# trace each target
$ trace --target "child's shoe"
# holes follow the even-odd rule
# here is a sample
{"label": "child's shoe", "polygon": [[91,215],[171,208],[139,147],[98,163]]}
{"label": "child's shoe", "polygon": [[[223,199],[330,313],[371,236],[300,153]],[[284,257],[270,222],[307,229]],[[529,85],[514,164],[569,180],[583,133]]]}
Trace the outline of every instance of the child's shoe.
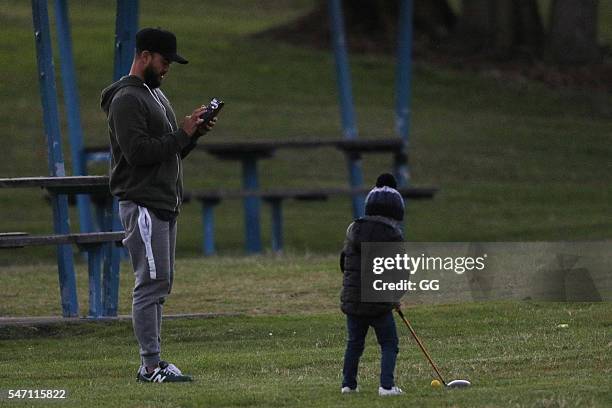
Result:
{"label": "child's shoe", "polygon": [[341,393],[344,394],[357,393],[359,392],[359,388],[357,387],[353,389],[347,386],[341,388]]}
{"label": "child's shoe", "polygon": [[379,387],[378,392],[379,392],[379,396],[394,396],[401,395],[404,393],[403,392],[399,387],[395,386],[389,389],[386,389],[382,387]]}

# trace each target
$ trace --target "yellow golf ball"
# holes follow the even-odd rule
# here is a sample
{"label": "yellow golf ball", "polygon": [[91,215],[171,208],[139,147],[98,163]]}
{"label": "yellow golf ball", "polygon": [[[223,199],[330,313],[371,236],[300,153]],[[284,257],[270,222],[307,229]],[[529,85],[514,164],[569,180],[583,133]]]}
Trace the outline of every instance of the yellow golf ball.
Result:
{"label": "yellow golf ball", "polygon": [[441,385],[440,381],[439,381],[435,379],[431,381],[431,387],[437,388],[442,386]]}

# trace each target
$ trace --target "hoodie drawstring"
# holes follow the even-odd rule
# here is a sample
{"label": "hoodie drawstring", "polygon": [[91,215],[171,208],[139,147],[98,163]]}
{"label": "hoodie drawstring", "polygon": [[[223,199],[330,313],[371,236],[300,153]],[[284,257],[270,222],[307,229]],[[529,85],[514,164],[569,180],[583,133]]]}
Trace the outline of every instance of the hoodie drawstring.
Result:
{"label": "hoodie drawstring", "polygon": [[[162,109],[164,113],[164,116],[169,125],[170,125],[171,131],[174,131],[174,128],[167,115],[167,111],[165,107],[157,95],[157,93],[152,91],[146,83],[142,83],[147,89],[151,95],[158,104]],[[177,193],[175,211],[177,210],[180,204],[180,200],[178,192],[178,187],[180,176],[180,158],[178,154],[176,154],[177,160],[177,179],[176,181]],[[162,92],[162,96],[167,100],[167,97],[166,99]]]}

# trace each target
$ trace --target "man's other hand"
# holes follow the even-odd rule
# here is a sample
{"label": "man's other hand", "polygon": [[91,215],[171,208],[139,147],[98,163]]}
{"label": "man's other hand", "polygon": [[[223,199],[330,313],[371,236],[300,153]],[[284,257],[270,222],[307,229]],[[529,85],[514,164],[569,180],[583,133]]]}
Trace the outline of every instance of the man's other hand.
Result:
{"label": "man's other hand", "polygon": [[205,112],[206,108],[202,106],[193,111],[191,115],[186,116],[183,121],[181,128],[190,136],[195,136],[193,135],[199,136],[199,131],[198,133],[199,127],[205,122],[199,117]]}

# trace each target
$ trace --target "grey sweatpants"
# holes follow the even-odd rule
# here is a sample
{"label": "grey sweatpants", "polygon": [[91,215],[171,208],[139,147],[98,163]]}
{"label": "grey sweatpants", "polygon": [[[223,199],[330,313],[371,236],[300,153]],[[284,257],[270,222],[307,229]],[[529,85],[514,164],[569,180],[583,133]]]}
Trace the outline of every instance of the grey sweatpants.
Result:
{"label": "grey sweatpants", "polygon": [[119,201],[119,208],[120,218],[126,233],[123,243],[129,252],[135,276],[135,284],[133,292],[132,314],[133,328],[140,347],[141,364],[148,366],[156,365],[160,362],[161,330],[163,304],[172,287],[174,272],[174,262],[176,239],[176,220],[170,221],[163,221],[158,218],[150,211],[130,201]]}

